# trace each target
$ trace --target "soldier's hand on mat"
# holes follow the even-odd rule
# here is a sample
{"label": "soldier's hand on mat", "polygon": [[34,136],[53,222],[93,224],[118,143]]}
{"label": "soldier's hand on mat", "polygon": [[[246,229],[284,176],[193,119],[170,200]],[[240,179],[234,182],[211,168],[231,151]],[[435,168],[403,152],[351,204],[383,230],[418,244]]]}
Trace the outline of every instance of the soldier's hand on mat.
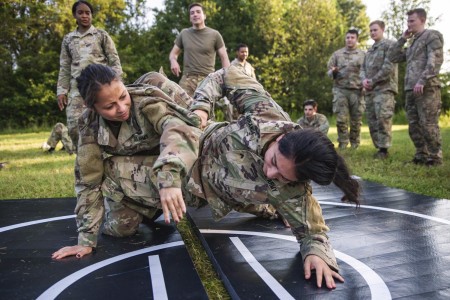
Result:
{"label": "soldier's hand on mat", "polygon": [[186,208],[182,193],[181,188],[171,187],[169,188],[164,188],[160,189],[159,193],[165,221],[166,223],[170,223],[170,213],[177,224],[183,217],[183,215],[186,211]]}
{"label": "soldier's hand on mat", "polygon": [[208,118],[208,113],[202,110],[194,110],[193,112],[199,116],[201,120],[201,128],[207,127],[206,126],[206,125]]}
{"label": "soldier's hand on mat", "polygon": [[335,278],[344,283],[343,277],[336,272],[331,269],[319,256],[315,255],[308,255],[305,260],[304,267],[305,279],[311,279],[311,270],[315,270],[316,273],[317,285],[320,288],[322,285],[322,281],[324,277],[326,286],[331,289],[337,288],[334,279]]}
{"label": "soldier's hand on mat", "polygon": [[67,96],[63,94],[59,95],[58,95],[57,99],[58,103],[58,106],[61,111],[62,111],[67,104]]}
{"label": "soldier's hand on mat", "polygon": [[57,251],[52,254],[52,258],[55,259],[62,259],[62,258],[75,255],[78,259],[92,252],[92,247],[89,247],[77,245],[75,246],[70,246],[64,247]]}
{"label": "soldier's hand on mat", "polygon": [[414,94],[418,95],[422,95],[423,93],[424,85],[418,84],[419,83],[415,84],[414,88],[413,92],[414,90]]}

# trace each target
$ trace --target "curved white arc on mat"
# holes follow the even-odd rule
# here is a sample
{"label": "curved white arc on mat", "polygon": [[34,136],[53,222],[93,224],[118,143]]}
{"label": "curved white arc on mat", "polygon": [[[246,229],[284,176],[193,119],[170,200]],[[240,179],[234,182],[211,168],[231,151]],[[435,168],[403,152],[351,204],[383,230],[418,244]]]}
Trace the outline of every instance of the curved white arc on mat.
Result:
{"label": "curved white arc on mat", "polygon": [[263,267],[251,253],[238,237],[229,237],[235,246],[244,258],[246,261],[274,293],[279,299],[288,300],[294,300],[295,298],[290,295],[288,291]]}
{"label": "curved white arc on mat", "polygon": [[[349,265],[357,271],[364,279],[367,283],[370,289],[371,293],[371,299],[382,300],[388,300],[392,299],[389,289],[379,275],[365,264],[350,256],[336,250],[334,250],[335,256]],[[200,229],[200,232],[206,234],[211,233],[216,234],[243,235],[256,236],[267,237],[285,240],[294,242],[298,243],[294,236],[290,236],[268,233],[248,231],[223,230],[207,229]]]}
{"label": "curved white arc on mat", "polygon": [[180,246],[184,245],[183,241],[179,241],[160,245],[158,245],[138,250],[116,256],[94,264],[75,272],[59,281],[49,288],[36,299],[39,300],[43,300],[54,299],[64,290],[75,282],[87,275],[97,270],[109,265],[128,258],[150,252],[168,248]]}
{"label": "curved white arc on mat", "polygon": [[[409,215],[438,222],[450,225],[450,220],[448,220],[431,216],[423,214],[407,211],[376,206],[364,205],[360,205],[360,208],[363,208],[377,210],[386,211],[403,214]],[[343,203],[324,201],[317,201],[321,204],[339,206],[346,206],[355,207],[355,205],[353,204]]]}
{"label": "curved white arc on mat", "polygon": [[75,218],[76,215],[68,215],[64,216],[56,217],[52,218],[40,219],[38,220],[21,223],[20,223],[13,225],[2,227],[0,228],[0,232],[2,232],[19,228],[29,226],[47,222],[51,222],[56,221],[73,218]]}

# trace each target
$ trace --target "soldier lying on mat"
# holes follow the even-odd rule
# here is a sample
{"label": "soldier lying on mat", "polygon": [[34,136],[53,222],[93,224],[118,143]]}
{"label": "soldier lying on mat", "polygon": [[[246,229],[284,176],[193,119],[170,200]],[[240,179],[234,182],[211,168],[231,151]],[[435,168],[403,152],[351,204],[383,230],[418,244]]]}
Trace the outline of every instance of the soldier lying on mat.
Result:
{"label": "soldier lying on mat", "polygon": [[186,210],[181,188],[181,182],[197,158],[200,134],[200,120],[197,115],[186,109],[192,100],[179,86],[157,73],[149,73],[143,76],[132,85],[125,86],[113,69],[107,66],[93,64],[85,68],[77,79],[79,89],[87,108],[79,120],[80,136],[75,171],[76,180],[77,204],[75,210],[78,229],[78,245],[65,247],[53,253],[52,258],[59,259],[73,255],[79,258],[92,252],[97,245],[97,237],[106,211],[103,233],[119,237],[133,235],[144,218],[150,220],[160,215],[162,209],[165,221],[170,223],[170,214],[176,223],[182,218]]}
{"label": "soldier lying on mat", "polygon": [[[190,109],[202,118],[202,127],[206,127],[200,141],[200,156],[192,168],[187,186],[192,195],[187,205],[199,206],[208,201],[215,219],[223,218],[233,209],[237,211],[254,213],[254,207],[269,202],[288,222],[300,245],[300,251],[304,261],[305,279],[311,278],[311,271],[315,269],[317,276],[317,285],[321,288],[323,277],[328,288],[336,288],[335,280],[344,281],[338,272],[338,265],[326,233],[329,229],[324,222],[320,205],[312,195],[310,179],[321,185],[327,185],[333,182],[345,193],[343,200],[359,205],[359,183],[351,177],[343,158],[338,155],[331,141],[322,132],[312,129],[303,129],[291,120],[256,80],[244,74],[235,67],[231,66],[211,74],[203,80],[196,91],[193,104]],[[226,96],[242,116],[232,124],[207,122],[216,101]]]}

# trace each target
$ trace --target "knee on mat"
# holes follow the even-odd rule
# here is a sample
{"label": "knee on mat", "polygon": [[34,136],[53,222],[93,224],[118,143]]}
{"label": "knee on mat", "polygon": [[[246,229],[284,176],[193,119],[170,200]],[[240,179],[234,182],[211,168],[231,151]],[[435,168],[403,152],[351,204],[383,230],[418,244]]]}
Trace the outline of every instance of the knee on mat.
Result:
{"label": "knee on mat", "polygon": [[137,231],[138,228],[141,221],[140,219],[139,222],[106,222],[104,225],[102,232],[104,234],[116,237],[125,237],[134,235]]}

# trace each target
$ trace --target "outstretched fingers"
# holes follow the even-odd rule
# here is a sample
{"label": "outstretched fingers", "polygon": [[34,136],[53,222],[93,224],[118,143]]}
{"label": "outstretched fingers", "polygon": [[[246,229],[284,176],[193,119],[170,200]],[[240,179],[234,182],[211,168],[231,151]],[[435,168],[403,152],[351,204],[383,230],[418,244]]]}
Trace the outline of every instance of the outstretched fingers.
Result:
{"label": "outstretched fingers", "polygon": [[64,247],[60,249],[52,254],[52,258],[57,260],[70,256],[76,256],[77,258],[81,258],[86,255],[91,253],[92,251],[92,247],[80,246],[81,245],[76,245],[74,246],[70,246]]}
{"label": "outstretched fingers", "polygon": [[182,219],[185,212],[186,212],[186,208],[182,194],[181,189],[179,188],[164,188],[160,190],[161,207],[162,206],[164,217],[166,223],[170,223],[170,215],[173,219],[177,223]]}

